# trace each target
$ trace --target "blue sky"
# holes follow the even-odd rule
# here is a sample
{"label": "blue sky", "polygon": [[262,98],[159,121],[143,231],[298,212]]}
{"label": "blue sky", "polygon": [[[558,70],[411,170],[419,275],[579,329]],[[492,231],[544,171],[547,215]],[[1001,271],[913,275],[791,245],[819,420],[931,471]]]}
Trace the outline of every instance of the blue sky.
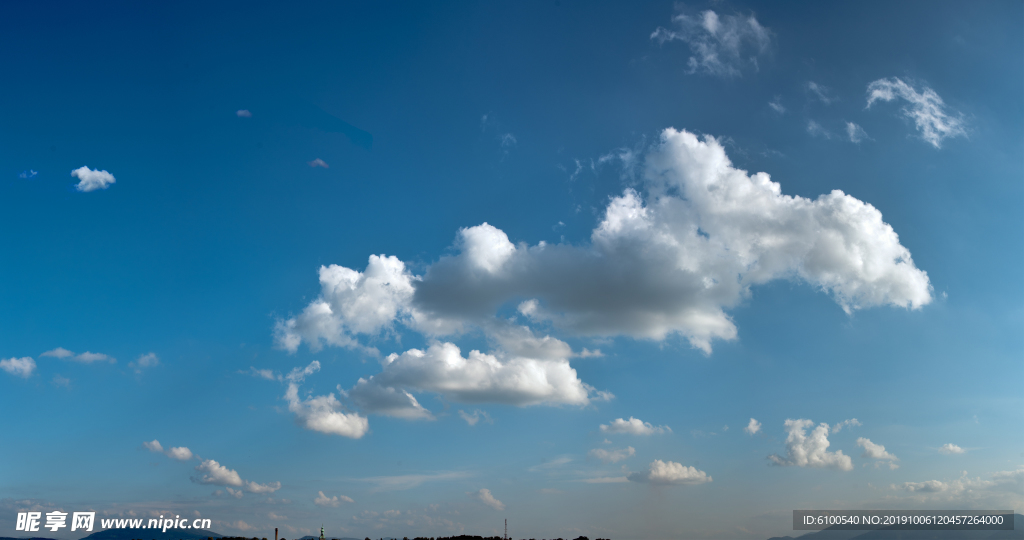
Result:
{"label": "blue sky", "polygon": [[[556,2],[451,5],[186,3],[172,5],[25,3],[3,5],[0,63],[9,77],[0,92],[0,403],[5,442],[0,454],[0,527],[11,537],[19,510],[94,510],[101,516],[201,515],[221,534],[298,537],[323,525],[334,538],[500,533],[503,518],[515,538],[762,538],[791,533],[791,510],[802,508],[1023,508],[1024,504],[1024,280],[1024,160],[1024,10],[1020,3],[588,3]],[[45,536],[78,538],[66,529]]]}

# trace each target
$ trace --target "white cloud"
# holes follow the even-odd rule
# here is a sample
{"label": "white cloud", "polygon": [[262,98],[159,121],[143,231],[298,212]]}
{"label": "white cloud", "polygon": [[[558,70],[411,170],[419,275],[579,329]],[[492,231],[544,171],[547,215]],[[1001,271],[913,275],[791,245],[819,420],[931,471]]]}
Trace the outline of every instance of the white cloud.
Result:
{"label": "white cloud", "polygon": [[878,100],[888,102],[898,98],[907,101],[901,111],[906,118],[913,120],[922,138],[936,148],[940,148],[943,140],[947,138],[966,135],[962,113],[948,110],[943,101],[933,89],[926,87],[919,93],[910,85],[898,78],[894,77],[887,79],[881,79],[871,82],[867,88],[867,109]]}
{"label": "white cloud", "polygon": [[233,490],[230,486],[243,488],[247,492],[259,494],[271,493],[281,488],[280,481],[267,484],[260,484],[255,482],[243,480],[237,472],[226,467],[214,460],[210,459],[204,461],[194,469],[202,474],[198,477],[192,477],[192,481],[198,483],[225,486],[229,493],[236,497],[241,498],[240,491]]}
{"label": "white cloud", "polygon": [[661,434],[672,430],[667,426],[653,426],[651,423],[640,420],[631,416],[628,420],[620,418],[614,420],[608,424],[603,424],[599,426],[602,433],[616,433],[636,435],[644,435]]}
{"label": "white cloud", "polygon": [[712,10],[708,10],[694,16],[680,13],[671,18],[677,30],[671,30],[661,27],[657,28],[649,37],[660,44],[677,40],[685,42],[690,48],[693,55],[688,60],[689,73],[700,71],[716,76],[731,77],[740,76],[742,70],[749,68],[758,70],[758,59],[767,54],[771,43],[771,33],[752,16],[747,17],[736,15],[720,16]]}
{"label": "white cloud", "polygon": [[844,427],[851,426],[860,426],[864,425],[856,418],[852,418],[840,422],[831,427],[831,433],[839,433]]}
{"label": "white cloud", "polygon": [[950,443],[948,443],[939,448],[939,452],[945,454],[949,455],[956,454],[963,454],[967,451],[957,445]]}
{"label": "white cloud", "polygon": [[595,484],[612,483],[626,483],[630,481],[625,475],[620,477],[602,477],[590,478],[581,480],[582,482]]}
{"label": "white cloud", "polygon": [[[143,442],[143,446],[149,450],[156,453],[162,453],[173,459],[181,461],[187,461],[196,456],[186,447],[174,447],[170,448],[165,451],[163,447],[159,441],[155,439],[153,441]],[[210,482],[201,482],[204,483],[212,483]],[[216,462],[211,463],[216,464]]]}
{"label": "white cloud", "polygon": [[516,145],[517,141],[516,137],[511,133],[505,133],[498,136],[502,148],[508,148]]}
{"label": "white cloud", "polygon": [[781,104],[781,96],[776,96],[773,100],[769,102],[769,106],[778,114],[783,114],[786,112],[786,108]]}
{"label": "white cloud", "polygon": [[1013,470],[994,472],[988,480],[983,480],[979,477],[970,478],[965,470],[959,478],[947,481],[933,480],[918,482],[905,482],[901,484],[891,484],[890,489],[908,492],[914,499],[921,501],[938,501],[997,506],[1009,504],[1011,508],[1024,501],[1024,467]]}
{"label": "white cloud", "polygon": [[751,174],[733,167],[719,140],[666,128],[659,143],[644,155],[643,175],[646,197],[631,189],[611,200],[588,245],[513,244],[504,232],[488,224],[459,230],[455,253],[441,258],[416,277],[396,257],[371,256],[365,273],[334,265],[320,269],[321,295],[299,315],[277,324],[277,343],[292,352],[304,341],[315,351],[324,343],[346,347],[361,347],[356,338],[394,331],[396,323],[430,336],[455,334],[469,327],[490,328],[499,310],[515,301],[523,318],[575,334],[600,337],[621,336],[658,340],[678,335],[709,354],[713,339],[736,339],[737,329],[726,311],[750,296],[752,287],[780,279],[794,280],[829,293],[847,313],[881,304],[916,309],[932,301],[932,288],[926,273],[915,267],[910,254],[876,208],[837,190],[814,199],[785,195],[766,173]]}
{"label": "white cloud", "polygon": [[159,365],[159,359],[155,353],[151,352],[139,356],[135,361],[129,362],[128,366],[133,369],[138,375],[146,368],[153,367]]}
{"label": "white cloud", "polygon": [[265,484],[261,484],[250,481],[244,481],[244,487],[247,492],[258,494],[272,493],[280,489],[282,483],[278,482],[274,482]]}
{"label": "white cloud", "polygon": [[236,111],[236,115],[239,117],[244,118],[252,118],[252,114],[249,110],[243,109]]}
{"label": "white cloud", "polygon": [[68,358],[67,357],[75,356],[73,352],[68,350],[61,347],[57,348],[40,354],[41,357]]}
{"label": "white cloud", "polygon": [[376,485],[373,491],[377,492],[386,491],[394,491],[412,489],[426,482],[462,479],[470,476],[464,472],[442,472],[442,473],[371,477],[360,479],[363,481],[372,483]]}
{"label": "white cloud", "polygon": [[52,351],[48,351],[48,353],[56,353],[57,351],[61,351],[61,357],[56,354],[48,355],[60,358],[67,358],[74,361],[82,363],[89,364],[96,362],[105,362],[116,363],[116,359],[105,354],[99,353],[94,353],[87,351],[77,355],[72,356],[62,353],[69,353],[71,352],[64,349],[59,348]]}
{"label": "white cloud", "polygon": [[183,461],[191,460],[194,456],[192,452],[186,447],[173,447],[167,450],[166,455],[171,458],[176,460]]}
{"label": "white cloud", "polygon": [[[235,498],[239,499],[243,497],[245,493],[241,490],[236,490],[229,487],[228,487],[226,488],[225,488],[228,493]],[[241,522],[239,523],[243,523],[245,522]]]}
{"label": "white cloud", "polygon": [[336,265],[321,266],[319,273],[322,292],[321,297],[308,305],[300,315],[286,320],[279,320],[275,328],[275,339],[278,347],[294,353],[303,340],[315,352],[325,343],[342,347],[359,348],[353,336],[360,334],[373,336],[390,327],[396,318],[410,318],[413,314],[409,307],[415,278],[407,271],[403,262],[394,257],[372,255],[364,273]]}
{"label": "white cloud", "polygon": [[646,471],[632,473],[627,476],[628,480],[634,482],[668,485],[693,485],[711,482],[712,478],[705,473],[691,466],[685,466],[677,462],[654,460]]}
{"label": "white cloud", "polygon": [[846,129],[847,135],[850,141],[856,144],[858,144],[864,140],[869,140],[871,139],[862,127],[852,122],[846,122]]}
{"label": "white cloud", "polygon": [[630,446],[626,447],[626,448],[614,450],[607,450],[599,448],[590,450],[588,454],[593,457],[605,463],[615,463],[629,458],[635,455],[635,449]]}
{"label": "white cloud", "polygon": [[820,137],[826,139],[831,139],[832,135],[830,132],[814,120],[809,120],[806,129],[809,134],[815,137]]}
{"label": "white cloud", "polygon": [[899,466],[893,462],[900,461],[896,456],[886,451],[884,446],[874,443],[866,438],[862,437],[857,439],[856,444],[865,450],[861,457],[871,459],[882,461],[890,461],[889,465],[890,469],[895,469]]}
{"label": "white cloud", "polygon": [[308,162],[309,166],[314,168],[319,167],[327,169],[330,166],[326,162],[319,158],[317,158],[312,161]]}
{"label": "white cloud", "polygon": [[71,380],[58,374],[52,379],[53,385],[61,387],[69,387]]}
{"label": "white cloud", "polygon": [[340,496],[327,497],[322,490],[318,492],[319,496],[314,500],[314,504],[325,507],[338,507],[343,503],[352,503],[355,501],[347,496],[342,495]]}
{"label": "white cloud", "polygon": [[777,465],[790,466],[832,468],[848,471],[853,468],[851,459],[839,450],[832,452],[826,451],[830,444],[827,438],[829,427],[825,422],[816,426],[808,437],[805,433],[806,429],[814,425],[813,421],[806,419],[797,420],[787,419],[784,424],[788,434],[786,442],[787,454],[785,458],[775,455],[768,456],[770,460]]}
{"label": "white cloud", "polygon": [[32,374],[36,367],[35,361],[31,357],[13,358],[0,360],[0,369],[12,375],[24,378],[29,378]]}
{"label": "white cloud", "polygon": [[89,192],[100,189],[106,189],[112,184],[116,182],[115,178],[112,174],[105,170],[92,170],[86,166],[71,171],[71,176],[78,178],[79,182],[75,186],[78,191],[83,192]]}
{"label": "white cloud", "polygon": [[[385,389],[392,389],[394,398],[403,393],[407,399],[413,397],[404,388],[438,393],[453,401],[469,403],[501,403],[522,406],[547,404],[587,405],[590,401],[591,389],[576,377],[576,372],[565,359],[551,360],[505,355],[501,357],[473,350],[464,358],[456,345],[446,342],[432,344],[427,350],[411,349],[401,354],[391,354],[383,360],[383,371],[367,379],[361,379],[348,394],[364,411],[401,416],[397,411],[404,410],[416,418],[419,405],[413,398],[404,403],[374,399]],[[384,401],[391,409],[381,406]]]}
{"label": "white cloud", "polygon": [[296,421],[305,428],[323,433],[338,435],[355,439],[361,438],[369,429],[368,420],[357,413],[350,413],[342,412],[342,406],[333,393],[324,396],[308,397],[304,400],[299,400],[297,383],[290,382],[285,397],[288,404],[288,409],[296,415]]}
{"label": "white cloud", "polygon": [[505,509],[505,504],[495,498],[491,493],[489,489],[482,489],[477,492],[474,492],[470,494],[473,498],[475,498],[494,509],[500,511]]}
{"label": "white cloud", "polygon": [[232,486],[239,487],[244,484],[238,473],[220,464],[214,460],[206,460],[194,468],[203,475],[197,478],[193,477],[194,482],[205,484],[210,484],[222,486]]}
{"label": "white cloud", "polygon": [[761,430],[762,424],[754,419],[755,418],[750,418],[748,425],[744,429],[744,431],[751,435],[753,435],[757,433]]}
{"label": "white cloud", "polygon": [[526,471],[532,472],[536,472],[558,468],[573,461],[573,458],[569,456],[561,456],[537,465],[529,467]]}
{"label": "white cloud", "polygon": [[829,88],[811,81],[806,82],[806,89],[816,98],[827,105],[836,100],[835,96],[831,96]]}
{"label": "white cloud", "polygon": [[[251,366],[249,374],[253,375],[253,376],[273,381],[282,381],[283,379],[280,374],[276,374],[276,373],[269,369],[258,369]],[[238,373],[244,373],[246,372],[240,371]]]}
{"label": "white cloud", "polygon": [[462,410],[458,411],[459,416],[471,426],[475,426],[481,419],[486,423],[493,423],[493,421],[487,412],[476,408],[471,415]]}

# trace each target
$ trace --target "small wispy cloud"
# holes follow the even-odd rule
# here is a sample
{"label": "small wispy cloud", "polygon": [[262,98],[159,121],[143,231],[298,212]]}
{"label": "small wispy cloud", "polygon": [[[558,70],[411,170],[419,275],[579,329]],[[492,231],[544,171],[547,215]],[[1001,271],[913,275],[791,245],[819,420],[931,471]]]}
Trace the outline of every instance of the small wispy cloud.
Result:
{"label": "small wispy cloud", "polygon": [[773,100],[768,103],[769,105],[776,113],[781,114],[785,113],[787,109],[782,105],[781,100],[781,96],[776,96]]}
{"label": "small wispy cloud", "polygon": [[909,84],[898,78],[894,77],[887,79],[881,79],[871,82],[867,88],[868,95],[866,108],[870,108],[877,101],[889,102],[898,99],[906,102],[901,111],[906,118],[913,120],[923,140],[939,149],[943,140],[948,138],[967,135],[962,114],[949,109],[939,95],[933,90],[926,86],[919,92]]}
{"label": "small wispy cloud", "polygon": [[505,509],[505,504],[495,498],[492,494],[489,489],[480,489],[479,491],[470,493],[469,495],[495,510],[501,511]]}
{"label": "small wispy cloud", "polygon": [[602,433],[621,434],[644,435],[662,434],[672,430],[667,426],[656,426],[631,416],[628,420],[620,418],[614,420],[608,424],[603,424],[598,427]]}
{"label": "small wispy cloud", "polygon": [[35,178],[38,174],[38,172],[34,170],[28,170],[21,172],[18,176],[19,178],[26,179],[30,179]]}
{"label": "small wispy cloud", "polygon": [[249,110],[243,109],[236,111],[236,115],[241,118],[252,118],[252,114]]}
{"label": "small wispy cloud", "polygon": [[864,425],[856,418],[852,418],[840,422],[831,427],[831,433],[838,433],[845,427],[856,426],[860,426]]}
{"label": "small wispy cloud", "polygon": [[832,135],[831,133],[817,122],[813,120],[809,120],[806,129],[809,134],[815,137],[820,137],[826,139],[831,139]]}
{"label": "small wispy cloud", "polygon": [[857,124],[852,122],[846,122],[846,128],[847,136],[851,142],[858,144],[864,140],[869,140],[871,139],[863,128]]}
{"label": "small wispy cloud", "polygon": [[470,426],[475,426],[480,421],[493,424],[493,420],[487,412],[479,409],[475,409],[472,414],[467,413],[463,410],[458,411],[459,416]]}
{"label": "small wispy cloud", "polygon": [[408,490],[417,487],[423,483],[467,478],[469,474],[465,472],[443,472],[431,474],[421,474],[390,476],[382,476],[363,478],[358,480],[375,484],[375,486],[371,491],[375,492]]}
{"label": "small wispy cloud", "polygon": [[748,424],[744,429],[745,432],[751,435],[753,435],[757,433],[761,430],[762,424],[753,418],[751,418]]}
{"label": "small wispy cloud", "polygon": [[151,352],[139,356],[136,360],[129,362],[128,367],[134,370],[135,374],[141,374],[144,369],[154,367],[160,364],[158,356],[155,353]]}
{"label": "small wispy cloud", "polygon": [[805,86],[808,92],[816,99],[827,105],[837,100],[831,93],[830,89],[823,85],[818,84],[812,81],[808,81]]}
{"label": "small wispy cloud", "polygon": [[314,168],[319,167],[327,169],[330,166],[326,162],[319,158],[314,159],[314,160],[307,162],[309,166]]}
{"label": "small wispy cloud", "polygon": [[711,75],[725,77],[739,77],[744,69],[759,70],[759,59],[768,53],[771,43],[771,32],[759,23],[754,16],[728,15],[721,16],[711,9],[696,15],[677,14],[671,19],[675,26],[674,31],[659,26],[649,37],[660,44],[677,40],[686,43],[690,48],[692,55],[688,61],[688,73],[704,72]]}
{"label": "small wispy cloud", "polygon": [[599,448],[593,449],[588,452],[588,455],[597,459],[604,463],[615,463],[629,458],[635,455],[635,448],[628,446],[625,448],[614,450],[607,450]]}

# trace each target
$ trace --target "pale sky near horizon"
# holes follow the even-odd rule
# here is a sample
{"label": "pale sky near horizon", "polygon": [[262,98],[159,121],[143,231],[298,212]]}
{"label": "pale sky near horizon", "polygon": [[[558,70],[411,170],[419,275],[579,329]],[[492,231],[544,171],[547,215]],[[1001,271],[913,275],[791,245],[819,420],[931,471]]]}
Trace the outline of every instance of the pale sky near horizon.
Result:
{"label": "pale sky near horizon", "polygon": [[[506,517],[513,538],[758,539],[790,534],[793,509],[1024,509],[1024,4],[1017,2],[596,3],[557,1],[461,4],[365,3],[7,3],[0,7],[0,62],[9,78],[0,93],[0,411],[0,536],[14,536],[18,511],[97,511],[97,517],[202,516],[224,535],[295,538],[307,534],[363,538],[500,534]],[[30,535],[76,540],[82,533],[43,529]]]}

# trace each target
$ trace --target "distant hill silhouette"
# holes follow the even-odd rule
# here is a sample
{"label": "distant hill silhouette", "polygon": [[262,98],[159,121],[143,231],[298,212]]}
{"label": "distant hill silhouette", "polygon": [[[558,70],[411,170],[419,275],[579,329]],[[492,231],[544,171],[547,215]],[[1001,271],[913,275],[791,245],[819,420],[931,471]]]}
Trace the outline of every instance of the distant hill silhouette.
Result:
{"label": "distant hill silhouette", "polygon": [[208,538],[222,538],[220,534],[208,530],[196,529],[168,529],[165,533],[158,529],[113,528],[95,532],[82,538],[82,540],[204,540]]}
{"label": "distant hill silhouette", "polygon": [[[893,530],[888,527],[884,527],[869,531],[859,530],[835,530],[830,528],[819,531],[813,531],[796,538],[800,540],[1024,540],[1024,517],[1020,514],[1014,514],[1014,530],[990,531],[946,530]],[[792,536],[770,538],[769,540],[795,540]]]}

